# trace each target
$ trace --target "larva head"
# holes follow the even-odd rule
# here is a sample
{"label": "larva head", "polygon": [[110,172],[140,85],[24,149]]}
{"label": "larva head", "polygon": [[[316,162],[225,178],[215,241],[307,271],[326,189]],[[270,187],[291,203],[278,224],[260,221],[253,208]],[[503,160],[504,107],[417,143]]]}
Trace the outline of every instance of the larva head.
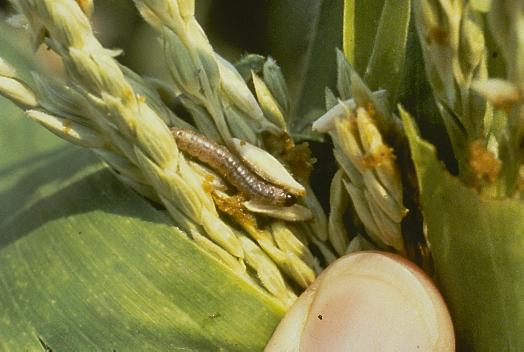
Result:
{"label": "larva head", "polygon": [[290,206],[294,204],[297,200],[296,196],[292,195],[292,194],[287,192],[283,192],[281,196],[283,201],[283,204],[286,206]]}
{"label": "larva head", "polygon": [[172,128],[171,131],[173,135],[176,139],[180,138],[184,136],[185,132],[183,129],[176,128]]}
{"label": "larva head", "polygon": [[192,131],[186,129],[180,128],[172,128],[171,131],[174,138],[179,148],[184,151],[188,151],[188,143],[189,145],[191,139]]}

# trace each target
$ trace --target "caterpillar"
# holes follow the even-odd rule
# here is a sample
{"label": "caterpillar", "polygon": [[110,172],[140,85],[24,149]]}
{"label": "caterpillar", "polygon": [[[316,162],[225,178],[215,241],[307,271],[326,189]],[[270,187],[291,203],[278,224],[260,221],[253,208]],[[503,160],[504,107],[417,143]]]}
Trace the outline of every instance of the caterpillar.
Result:
{"label": "caterpillar", "polygon": [[290,206],[294,204],[297,199],[295,195],[263,179],[251,170],[236,156],[225,147],[204,136],[190,129],[176,128],[172,128],[171,130],[179,149],[208,166],[223,177],[223,178],[251,200],[257,201],[266,204],[281,206]]}

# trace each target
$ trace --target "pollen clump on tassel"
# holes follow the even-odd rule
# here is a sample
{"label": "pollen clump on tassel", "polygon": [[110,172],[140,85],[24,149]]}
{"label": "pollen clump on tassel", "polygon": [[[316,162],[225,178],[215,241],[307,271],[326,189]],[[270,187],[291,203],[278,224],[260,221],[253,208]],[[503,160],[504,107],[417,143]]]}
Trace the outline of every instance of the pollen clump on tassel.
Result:
{"label": "pollen clump on tassel", "polygon": [[481,140],[477,140],[470,143],[469,148],[469,163],[472,171],[477,179],[492,183],[496,180],[500,173],[501,169],[501,161],[497,159],[495,155],[486,148]]}
{"label": "pollen clump on tassel", "polygon": [[364,168],[372,169],[379,165],[388,165],[396,159],[393,149],[386,145],[382,145],[377,148],[374,152],[365,154],[362,158],[361,161]]}
{"label": "pollen clump on tassel", "polygon": [[249,226],[253,226],[256,227],[256,220],[254,216],[246,210],[242,203],[246,200],[244,196],[240,194],[229,197],[222,197],[216,194],[217,193],[212,193],[213,199],[216,205],[219,210],[235,219],[238,223]]}

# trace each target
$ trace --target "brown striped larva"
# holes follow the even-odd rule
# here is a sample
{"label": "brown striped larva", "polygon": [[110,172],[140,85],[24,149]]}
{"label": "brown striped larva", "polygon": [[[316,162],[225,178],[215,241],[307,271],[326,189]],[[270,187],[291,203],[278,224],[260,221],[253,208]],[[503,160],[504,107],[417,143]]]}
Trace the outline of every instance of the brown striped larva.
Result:
{"label": "brown striped larva", "polygon": [[237,156],[233,154],[225,147],[192,130],[177,128],[171,128],[179,149],[210,167],[236,188],[244,195],[251,200],[265,204],[280,206],[290,206],[294,204],[297,199],[295,195],[273,184],[268,182],[244,165]]}

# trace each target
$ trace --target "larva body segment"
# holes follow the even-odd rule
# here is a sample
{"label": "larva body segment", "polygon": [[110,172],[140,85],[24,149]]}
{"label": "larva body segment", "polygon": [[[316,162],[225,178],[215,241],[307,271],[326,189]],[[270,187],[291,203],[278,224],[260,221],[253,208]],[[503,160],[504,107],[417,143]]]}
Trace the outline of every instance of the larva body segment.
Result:
{"label": "larva body segment", "polygon": [[285,206],[290,206],[296,202],[296,197],[287,191],[264,180],[245,166],[240,160],[225,147],[194,131],[188,129],[172,128],[172,132],[178,145],[179,149],[196,159],[207,165],[223,177],[243,194],[252,200],[272,205]]}

